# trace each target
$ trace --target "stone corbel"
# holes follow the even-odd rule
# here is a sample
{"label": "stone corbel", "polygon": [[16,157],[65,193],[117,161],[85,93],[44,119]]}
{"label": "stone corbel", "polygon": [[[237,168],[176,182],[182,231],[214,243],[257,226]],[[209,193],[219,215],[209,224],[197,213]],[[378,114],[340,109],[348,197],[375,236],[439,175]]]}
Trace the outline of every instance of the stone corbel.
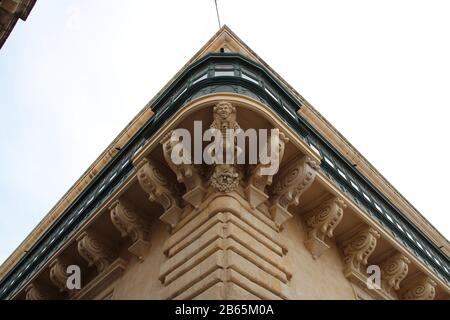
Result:
{"label": "stone corbel", "polygon": [[215,166],[214,171],[210,179],[210,184],[215,191],[224,193],[228,193],[236,190],[240,183],[241,179],[241,175],[239,171],[235,165],[223,164],[219,164]]}
{"label": "stone corbel", "polygon": [[299,200],[301,196],[312,184],[316,175],[318,164],[309,157],[305,156],[298,160],[294,163],[278,177],[272,192],[272,205],[269,210],[275,223],[280,226],[293,216],[287,210],[290,205],[299,205]]}
{"label": "stone corbel", "polygon": [[123,200],[117,200],[109,207],[111,219],[114,225],[119,231],[122,237],[129,236],[133,243],[127,250],[138,258],[141,262],[150,245],[151,244],[147,241],[149,232],[147,224],[144,220],[131,204]]}
{"label": "stone corbel", "polygon": [[381,285],[384,290],[389,294],[391,293],[392,289],[399,290],[401,281],[407,276],[408,272],[408,265],[410,261],[407,257],[400,253],[398,253],[384,261],[381,265]]}
{"label": "stone corbel", "polygon": [[[249,179],[247,188],[245,189],[246,195],[251,206],[255,208],[266,201],[269,197],[266,193],[266,187],[271,185],[273,181],[273,176],[277,173],[278,169],[272,174],[264,174],[264,169],[268,170],[272,164],[271,163],[265,164],[258,163],[252,171]],[[280,165],[283,157],[285,148],[285,144],[289,142],[289,140],[284,134],[280,132],[278,138],[279,136],[278,149],[277,151],[278,155],[278,166]],[[262,154],[271,155],[271,138],[269,138],[264,150],[262,150]]]}
{"label": "stone corbel", "polygon": [[28,285],[25,290],[25,299],[28,300],[44,300],[49,298],[43,293],[43,292],[40,287],[33,283],[32,283]]}
{"label": "stone corbel", "polygon": [[109,265],[113,260],[113,255],[111,251],[107,246],[94,236],[86,232],[84,232],[75,239],[78,243],[78,251],[81,257],[87,261],[89,266],[95,265],[99,273],[103,272]]}
{"label": "stone corbel", "polygon": [[173,227],[175,227],[181,216],[182,210],[179,206],[178,201],[175,195],[176,194],[173,187],[156,166],[152,162],[149,158],[145,158],[136,165],[137,175],[138,180],[142,188],[149,196],[149,200],[161,204],[165,211],[160,217],[159,219]]}
{"label": "stone corbel", "polygon": [[403,294],[403,299],[410,300],[432,300],[435,298],[436,290],[437,283],[428,276],[422,276],[415,280],[414,284]]}
{"label": "stone corbel", "polygon": [[361,281],[365,284],[366,280],[365,271],[361,268],[367,265],[368,259],[375,249],[376,248],[377,240],[380,236],[380,233],[376,230],[370,227],[368,227],[360,231],[345,243],[343,252],[344,256],[344,262],[346,266],[344,272],[345,276],[351,279],[357,279]]}
{"label": "stone corbel", "polygon": [[66,271],[67,270],[67,266],[60,261],[59,259],[55,259],[50,263],[49,268],[50,268],[49,277],[52,283],[56,286],[60,293],[61,292],[65,292],[72,293],[70,292],[72,291],[67,288],[67,283],[68,275]]}
{"label": "stone corbel", "polygon": [[[163,154],[166,161],[169,166],[176,175],[177,181],[184,184],[186,188],[186,192],[182,198],[196,208],[198,208],[202,201],[206,192],[205,188],[203,186],[203,179],[197,170],[191,162],[191,156],[188,151],[182,149],[178,155],[181,164],[175,164],[172,158],[173,154],[172,153],[175,146],[181,144],[178,137],[174,133],[174,131],[170,131],[162,140],[161,142],[163,149]],[[186,157],[188,153],[190,157]]]}
{"label": "stone corbel", "polygon": [[332,238],[333,236],[333,232],[342,219],[344,210],[347,206],[342,198],[338,197],[331,198],[322,204],[310,214],[309,213],[306,219],[306,223],[308,230],[308,238],[305,242],[305,245],[311,253],[314,259],[315,259],[321,256],[323,252],[329,248],[325,241],[325,237]]}

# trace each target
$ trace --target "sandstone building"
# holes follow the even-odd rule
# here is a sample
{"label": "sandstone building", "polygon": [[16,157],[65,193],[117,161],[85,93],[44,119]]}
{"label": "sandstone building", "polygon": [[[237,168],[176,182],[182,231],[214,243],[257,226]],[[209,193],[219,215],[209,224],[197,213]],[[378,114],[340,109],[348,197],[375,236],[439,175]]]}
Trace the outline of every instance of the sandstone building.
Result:
{"label": "sandstone building", "polygon": [[[57,204],[0,268],[0,299],[448,299],[450,295],[449,242],[387,182],[318,112],[230,30],[225,26],[197,53],[131,122]],[[280,168],[274,175],[262,175],[265,164],[176,164],[169,155],[175,145],[171,133],[174,129],[185,128],[194,134],[194,121],[202,121],[204,126],[222,130],[234,128],[279,129],[281,138],[276,146],[265,145],[261,148],[275,148],[282,160]],[[70,290],[67,286],[69,265],[79,266],[81,271],[81,290]],[[380,287],[370,287],[371,267],[380,269]]]}

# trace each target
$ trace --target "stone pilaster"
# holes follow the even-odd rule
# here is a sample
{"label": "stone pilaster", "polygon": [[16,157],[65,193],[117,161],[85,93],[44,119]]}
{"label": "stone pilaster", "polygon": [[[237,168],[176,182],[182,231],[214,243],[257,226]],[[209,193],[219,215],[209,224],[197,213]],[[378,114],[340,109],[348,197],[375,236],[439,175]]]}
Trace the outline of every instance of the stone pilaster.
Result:
{"label": "stone pilaster", "polygon": [[[163,151],[170,168],[176,173],[179,182],[184,183],[188,194],[195,190],[194,186],[206,186],[208,193],[201,191],[201,201],[190,202],[185,194],[183,198],[193,205],[192,210],[186,210],[182,218],[174,224],[171,234],[164,245],[165,260],[160,269],[159,278],[163,285],[166,299],[286,299],[290,298],[289,283],[292,274],[285,267],[284,258],[287,250],[280,240],[280,225],[287,219],[275,221],[257,207],[268,199],[266,187],[271,184],[273,175],[262,176],[264,165],[258,163],[250,174],[248,181],[244,181],[244,167],[235,162],[213,164],[208,177],[201,176],[191,164],[176,165],[168,154],[172,151],[177,140],[172,135],[163,139]],[[236,120],[236,107],[225,101],[221,101],[213,109],[213,122],[209,128],[221,131],[224,144],[213,152],[215,156],[233,147],[235,156],[241,151],[236,144],[236,136],[230,132],[240,128]],[[278,153],[283,154],[286,138],[281,134]],[[241,189],[243,183],[248,184]]]}
{"label": "stone pilaster", "polygon": [[292,274],[287,270],[283,261],[286,249],[279,239],[279,230],[275,224],[261,212],[253,210],[246,200],[234,192],[229,194],[216,194],[208,198],[201,208],[199,212],[193,212],[182,219],[176,227],[164,246],[164,252],[167,258],[160,270],[160,279],[166,290],[166,298],[171,299],[288,299],[290,295],[288,282]]}

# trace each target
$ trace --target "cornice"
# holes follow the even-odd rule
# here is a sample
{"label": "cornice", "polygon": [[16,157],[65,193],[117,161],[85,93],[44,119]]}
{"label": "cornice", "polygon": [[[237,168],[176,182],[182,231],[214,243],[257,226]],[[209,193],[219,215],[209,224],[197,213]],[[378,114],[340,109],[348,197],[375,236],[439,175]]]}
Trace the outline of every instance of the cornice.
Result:
{"label": "cornice", "polygon": [[[285,123],[283,119],[275,111],[259,101],[249,97],[231,93],[215,93],[200,97],[191,101],[181,109],[177,109],[164,126],[152,134],[150,139],[146,142],[145,146],[134,153],[133,162],[138,163],[150,152],[155,148],[159,146],[159,142],[163,136],[165,136],[170,129],[177,126],[186,116],[208,106],[218,101],[226,100],[234,103],[245,109],[249,109],[259,114],[286,133],[293,144],[305,154],[320,163],[320,159],[310,147],[300,137],[296,131]],[[359,213],[362,219],[371,224],[378,223],[361,209],[359,204],[347,195],[342,193],[342,190],[332,184],[324,173],[319,171],[320,181],[328,186],[335,191],[337,195],[342,197],[351,205],[352,209]],[[393,243],[394,243],[398,250],[408,255],[426,272],[430,272],[424,264],[413,256],[404,247],[399,244],[398,239],[393,238],[391,234],[383,229],[382,224],[377,224],[383,235]],[[83,226],[84,229],[93,221],[95,216],[105,208],[108,208],[124,187],[122,186],[119,190],[110,195],[110,199],[98,209],[96,211]],[[448,291],[448,287],[446,283],[432,274],[433,278]],[[131,181],[135,181],[135,175],[128,177],[127,184],[129,185]],[[69,238],[73,239],[82,232],[79,230]],[[69,239],[67,239],[64,246],[66,246]],[[59,249],[55,255],[63,250]]]}
{"label": "cornice", "polygon": [[344,157],[358,168],[365,176],[368,179],[395,205],[400,209],[416,224],[425,232],[430,239],[434,241],[436,245],[442,249],[445,254],[450,255],[450,242],[419,212],[367,161],[346,139],[313,108],[309,105],[306,105],[297,111],[302,116],[330,142]]}
{"label": "cornice", "polygon": [[[168,106],[174,108],[182,105],[182,101],[188,100],[200,89],[200,85],[206,86],[207,82],[203,82],[191,87],[189,91],[183,92],[181,79],[187,79],[190,72],[195,72],[203,63],[207,64],[210,59],[218,59],[227,57],[231,59],[237,59],[256,69],[260,76],[264,76],[268,84],[277,86],[279,98],[283,95],[284,103],[293,104],[287,108],[291,109],[289,117],[287,112],[278,107],[277,112],[284,113],[285,121],[297,121],[292,120],[292,111],[298,111],[299,106],[305,106],[304,99],[299,99],[296,93],[282,81],[281,85],[277,84],[277,77],[269,70],[242,56],[234,54],[220,54],[204,55],[214,47],[211,42],[193,58],[191,64],[185,67],[165,86],[163,91],[157,94],[150,104],[145,107],[102,154],[78,181],[50,212],[0,268],[0,280],[4,277],[24,255],[26,251],[30,250],[35,244],[63,214],[85,191],[87,187],[95,181],[100,172],[104,172],[122,149],[135,137],[138,132],[143,132],[153,118],[153,111],[159,113],[154,121],[161,124],[168,119],[167,109],[162,108]],[[263,89],[256,85],[236,78],[237,83],[253,89],[257,94],[266,97],[268,106],[277,104]],[[228,79],[215,79],[207,80],[213,83],[227,83]],[[348,160],[348,154],[337,147],[335,148]],[[230,40],[234,37],[227,28],[221,30],[230,35]],[[252,58],[257,59],[251,51],[243,50]],[[315,127],[320,121],[310,123],[305,125]],[[331,131],[330,146],[334,144]],[[300,130],[312,130],[303,126]],[[143,135],[149,138],[149,131]],[[173,95],[178,95],[174,101]],[[377,182],[372,183],[378,187]],[[340,141],[339,137],[334,140]],[[318,133],[320,130],[315,129]],[[205,95],[204,91],[201,95]],[[150,108],[151,104],[154,108]]]}

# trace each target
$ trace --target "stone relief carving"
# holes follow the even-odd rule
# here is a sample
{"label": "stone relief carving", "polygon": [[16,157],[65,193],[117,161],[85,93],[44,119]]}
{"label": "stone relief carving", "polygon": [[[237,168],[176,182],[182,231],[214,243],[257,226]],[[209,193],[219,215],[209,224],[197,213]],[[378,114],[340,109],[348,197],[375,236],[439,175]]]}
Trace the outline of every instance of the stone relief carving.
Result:
{"label": "stone relief carving", "polygon": [[216,165],[215,169],[211,177],[211,185],[216,191],[223,192],[230,192],[236,190],[239,184],[240,180],[240,175],[237,169],[232,165],[223,164],[225,165]]}
{"label": "stone relief carving", "polygon": [[25,294],[26,300],[45,300],[46,298],[42,291],[36,284],[32,283],[31,284],[27,286],[25,290]]}
{"label": "stone relief carving", "polygon": [[180,165],[173,162],[172,155],[174,148],[179,142],[179,138],[174,135],[174,131],[172,129],[161,141],[163,149],[163,154],[166,161],[169,166],[176,175],[177,177],[177,181],[184,184],[186,188],[186,194],[182,196],[185,200],[196,208],[200,205],[205,195],[206,191],[203,187],[203,178],[199,171],[192,162],[190,152],[182,148],[179,155],[181,161]]}
{"label": "stone relief carving", "polygon": [[222,151],[224,154],[227,148],[234,148],[233,152],[235,156],[234,163],[220,164],[216,164],[212,175],[210,178],[210,184],[216,191],[225,193],[234,191],[239,185],[242,175],[236,163],[236,160],[238,152],[236,144],[236,140],[235,131],[231,135],[228,130],[238,130],[240,127],[236,120],[237,117],[236,112],[236,107],[226,101],[220,101],[213,107],[213,122],[210,126],[211,129],[216,129],[221,131],[223,140]]}
{"label": "stone relief carving", "polygon": [[325,237],[332,238],[333,236],[333,232],[343,217],[343,211],[347,206],[342,198],[338,197],[335,197],[326,201],[322,204],[309,215],[306,220],[306,223],[308,231],[308,238],[305,242],[306,247],[309,249],[314,258],[318,258],[325,250],[329,248],[325,241]]}
{"label": "stone relief carving", "polygon": [[60,263],[59,259],[54,259],[50,264],[50,270],[49,277],[52,283],[58,288],[59,292],[69,291],[67,289],[67,283],[68,275],[66,271],[67,270],[67,266],[61,262]]}
{"label": "stone relief carving", "polygon": [[270,211],[275,222],[281,226],[284,222],[292,217],[292,216],[287,210],[290,205],[294,205],[298,206],[300,197],[312,184],[316,175],[316,170],[318,169],[318,165],[315,161],[305,155],[288,167],[288,169],[281,173],[274,186],[272,193],[272,204]]}
{"label": "stone relief carving", "polygon": [[240,127],[236,120],[236,109],[230,102],[224,101],[220,101],[214,106],[213,111],[213,122],[210,127],[211,128],[217,129],[221,131],[224,138],[227,137],[227,131],[225,130],[231,129],[236,130],[240,128]]}
{"label": "stone relief carving", "polygon": [[113,255],[110,249],[98,239],[94,236],[86,232],[84,232],[77,237],[78,247],[78,251],[81,257],[82,257],[87,261],[89,266],[95,265],[99,273],[103,272],[109,265],[113,259]]}
{"label": "stone relief carving", "polygon": [[[253,208],[255,208],[259,205],[264,202],[269,198],[266,192],[266,187],[272,185],[274,175],[262,174],[264,168],[268,168],[272,165],[270,163],[266,164],[259,163],[251,169],[250,176],[248,180],[248,185],[246,190],[246,194],[250,203]],[[289,142],[289,140],[284,133],[280,132],[279,135],[278,151],[277,149],[279,161],[280,165],[284,154],[285,144]],[[265,148],[262,152],[264,154],[271,154],[271,139],[268,139],[268,143],[266,143]]]}
{"label": "stone relief carving", "polygon": [[161,204],[165,211],[163,215],[159,218],[164,222],[174,227],[180,218],[181,212],[176,195],[175,189],[164,176],[160,170],[153,163],[150,159],[145,158],[136,165],[138,180],[142,188],[149,196],[149,200]]}
{"label": "stone relief carving", "polygon": [[416,280],[414,284],[403,294],[403,299],[410,300],[433,300],[435,296],[437,283],[428,276],[422,276]]}
{"label": "stone relief carving", "polygon": [[352,237],[344,248],[344,261],[346,265],[346,273],[356,272],[357,273],[362,273],[361,267],[367,265],[368,259],[376,247],[377,241],[381,234],[376,230],[370,227],[360,231],[356,235]]}
{"label": "stone relief carving", "polygon": [[400,253],[397,253],[382,263],[381,268],[381,274],[382,288],[388,293],[390,293],[392,289],[399,290],[401,281],[407,276],[408,272],[408,265],[410,261],[407,257]]}
{"label": "stone relief carving", "polygon": [[150,245],[148,241],[149,230],[146,222],[131,204],[122,199],[121,200],[117,200],[109,207],[111,219],[114,225],[120,232],[122,237],[129,236],[133,243],[129,250],[132,254],[136,255],[140,259],[141,259]]}

